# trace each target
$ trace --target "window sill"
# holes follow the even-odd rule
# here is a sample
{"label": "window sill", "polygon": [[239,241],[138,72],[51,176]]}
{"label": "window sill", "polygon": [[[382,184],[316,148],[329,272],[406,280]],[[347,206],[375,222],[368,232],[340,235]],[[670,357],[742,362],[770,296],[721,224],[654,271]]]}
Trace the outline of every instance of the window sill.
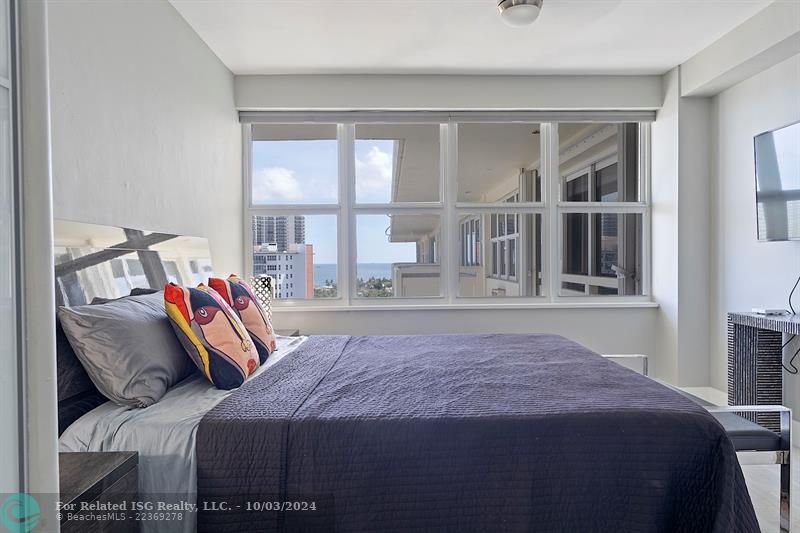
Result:
{"label": "window sill", "polygon": [[272,305],[273,313],[296,312],[326,312],[381,311],[413,311],[426,310],[430,311],[465,310],[540,310],[563,309],[652,309],[660,307],[658,303],[646,301],[626,302],[568,302],[546,303],[490,303],[474,304],[470,303],[438,304],[360,304],[347,306],[343,305]]}

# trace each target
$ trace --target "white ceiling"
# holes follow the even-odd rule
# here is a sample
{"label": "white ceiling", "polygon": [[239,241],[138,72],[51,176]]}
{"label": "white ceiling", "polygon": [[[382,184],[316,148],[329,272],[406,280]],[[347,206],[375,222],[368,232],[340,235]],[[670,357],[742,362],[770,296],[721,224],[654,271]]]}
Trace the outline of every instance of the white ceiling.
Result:
{"label": "white ceiling", "polygon": [[496,9],[496,0],[169,0],[205,42],[235,74],[660,74],[685,61],[763,8],[773,0],[545,0],[540,18],[530,27],[514,28],[504,25]]}

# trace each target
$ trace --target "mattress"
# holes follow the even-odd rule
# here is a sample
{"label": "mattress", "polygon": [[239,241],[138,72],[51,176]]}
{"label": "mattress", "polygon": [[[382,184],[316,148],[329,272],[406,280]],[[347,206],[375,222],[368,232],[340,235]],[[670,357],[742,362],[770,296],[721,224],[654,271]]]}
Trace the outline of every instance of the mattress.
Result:
{"label": "mattress", "polygon": [[[170,389],[160,401],[147,408],[125,408],[108,401],[89,412],[70,425],[59,439],[59,450],[63,452],[94,451],[139,451],[139,492],[142,500],[197,503],[195,438],[197,429],[203,416],[233,391],[218,390],[198,372]],[[142,522],[141,533],[192,532],[196,530],[196,513],[188,512],[180,520]],[[266,372],[283,358],[291,357],[291,353],[305,341],[307,337],[278,337],[278,348],[258,370],[251,380]]]}
{"label": "mattress", "polygon": [[[670,390],[621,367],[564,338],[546,335],[446,335],[438,336],[279,338],[279,351],[238,391],[219,391],[197,374],[174,386],[159,403],[145,409],[127,409],[107,402],[74,422],[60,438],[60,451],[136,450],[140,452],[140,493],[144,499],[210,503],[203,512],[186,512],[180,521],[143,522],[143,532],[324,530],[353,531],[433,530],[442,531],[758,531],[758,526],[730,441],[716,422],[703,409]],[[213,510],[218,502],[226,501],[235,509]],[[265,511],[265,502],[291,505]]]}
{"label": "mattress", "polygon": [[291,531],[523,531],[750,532],[759,530],[735,452],[724,430],[708,412],[680,394],[620,366],[567,339],[552,335],[488,335],[459,335],[354,337],[340,336],[311,337],[290,356],[222,400],[201,419],[196,439],[198,501],[204,503],[198,518],[199,532]]}

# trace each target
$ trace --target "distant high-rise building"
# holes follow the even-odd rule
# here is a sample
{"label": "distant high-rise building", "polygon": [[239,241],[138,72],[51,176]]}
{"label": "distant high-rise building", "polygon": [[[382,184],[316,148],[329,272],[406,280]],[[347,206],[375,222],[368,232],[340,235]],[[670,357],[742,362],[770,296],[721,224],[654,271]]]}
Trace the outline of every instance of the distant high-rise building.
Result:
{"label": "distant high-rise building", "polygon": [[253,260],[253,275],[257,277],[266,276],[273,278],[273,298],[278,299],[305,299],[312,298],[314,294],[313,275],[313,246],[309,244],[292,244],[284,252],[276,252],[271,245],[263,245],[254,249]]}
{"label": "distant high-rise building", "polygon": [[289,250],[290,245],[295,244],[305,243],[305,216],[265,216],[257,215],[253,217],[253,246],[256,247],[268,245],[275,245],[275,250],[280,252]]}

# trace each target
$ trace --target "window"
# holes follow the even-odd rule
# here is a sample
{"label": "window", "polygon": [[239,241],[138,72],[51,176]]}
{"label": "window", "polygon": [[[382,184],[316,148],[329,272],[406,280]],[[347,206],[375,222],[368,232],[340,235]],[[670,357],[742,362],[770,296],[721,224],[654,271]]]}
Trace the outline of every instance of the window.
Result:
{"label": "window", "polygon": [[560,295],[564,296],[587,295],[619,295],[632,296],[644,294],[642,245],[643,235],[643,221],[648,209],[640,199],[640,126],[636,123],[611,124],[595,123],[576,123],[559,125],[559,139],[560,189],[563,201],[559,204],[562,231]]}
{"label": "window", "polygon": [[[290,215],[276,216],[257,214],[252,216],[253,239],[252,244],[252,273],[253,277],[268,276],[273,277],[276,298],[298,300],[320,298],[334,298],[338,296],[337,245],[337,215]],[[302,231],[296,233],[294,227],[302,227]],[[277,249],[284,253],[275,254]]]}
{"label": "window", "polygon": [[461,265],[459,273],[459,281],[458,296],[463,297],[488,297],[541,296],[542,289],[541,215],[520,213],[489,213],[482,215],[470,214],[465,216],[479,225],[486,220],[497,229],[487,243],[477,243],[478,250],[488,245],[487,254],[489,265],[480,263]]}
{"label": "window", "polygon": [[[466,249],[459,274],[458,297],[524,297],[542,296],[542,271],[541,223],[545,208],[542,198],[541,162],[542,144],[541,125],[537,123],[464,123],[457,126],[458,145],[457,206],[461,220],[474,219],[477,228],[489,227],[486,242],[471,238],[470,230],[463,233],[461,246]],[[503,211],[489,210],[480,215],[469,213],[473,205],[503,205]],[[481,257],[487,257],[488,261],[470,261],[472,249]],[[523,207],[528,211],[504,210],[512,205]]]}
{"label": "window", "polygon": [[357,239],[356,288],[357,298],[405,298],[439,296],[441,292],[440,271],[435,243],[440,231],[440,219],[438,215],[391,214],[387,215],[356,215]]}
{"label": "window", "polygon": [[357,124],[355,128],[354,154],[355,174],[355,202],[362,204],[379,204],[413,202],[438,202],[440,195],[440,126],[436,124]]}
{"label": "window", "polygon": [[[641,248],[642,214],[616,214],[604,213],[582,214],[570,213],[563,215],[565,227],[569,226],[578,230],[564,233],[564,270],[562,276],[562,295],[632,295],[641,294],[641,270],[642,256]],[[590,226],[593,231],[590,235]]]}
{"label": "window", "polygon": [[541,202],[541,183],[539,170],[541,159],[541,124],[531,123],[466,123],[458,125],[458,202],[492,203],[504,201],[515,202]]}
{"label": "window", "polygon": [[368,113],[345,114],[356,123],[247,124],[251,139],[245,177],[249,193],[247,225],[249,249],[248,275],[274,277],[276,298],[299,306],[304,301],[326,302],[330,305],[380,305],[388,303],[469,303],[481,299],[498,302],[503,298],[536,299],[541,303],[580,298],[623,297],[638,299],[648,296],[648,260],[645,245],[649,224],[647,151],[650,126],[645,122],[488,122],[451,119],[434,112],[404,115],[404,120],[394,123]]}
{"label": "window", "polygon": [[[252,127],[250,190],[252,205],[293,204],[335,204],[338,200],[338,148],[335,125],[273,125],[259,124]],[[291,240],[297,240],[301,233],[286,236]]]}
{"label": "window", "polygon": [[461,267],[482,266],[482,257],[483,251],[481,237],[481,220],[479,216],[475,215],[473,217],[469,217],[460,221],[461,233],[460,231],[461,263]]}

